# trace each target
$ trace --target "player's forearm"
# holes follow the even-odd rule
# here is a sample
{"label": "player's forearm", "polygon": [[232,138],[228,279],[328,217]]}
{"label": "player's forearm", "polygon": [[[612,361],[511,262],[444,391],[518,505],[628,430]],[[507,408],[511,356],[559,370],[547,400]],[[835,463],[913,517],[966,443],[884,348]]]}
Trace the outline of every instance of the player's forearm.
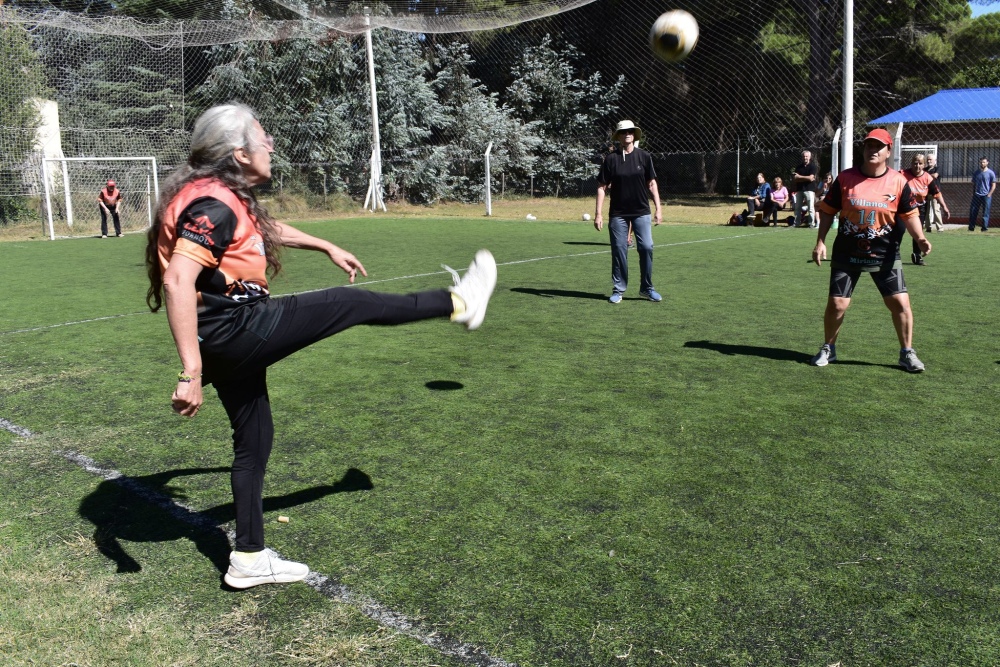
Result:
{"label": "player's forearm", "polygon": [[909,215],[903,219],[908,234],[914,239],[918,241],[923,240],[924,238],[923,226],[921,221],[919,215]]}
{"label": "player's forearm", "polygon": [[168,280],[165,275],[164,289],[165,301],[168,323],[173,336],[184,373],[191,376],[199,376],[203,370],[198,340],[197,317],[197,295],[193,285],[186,285],[176,280]]}
{"label": "player's forearm", "polygon": [[602,216],[603,205],[605,197],[605,186],[599,185],[597,189],[595,218]]}
{"label": "player's forearm", "polygon": [[288,225],[279,223],[278,228],[281,244],[286,247],[324,252],[328,254],[336,248],[334,244],[323,239],[317,238]]}
{"label": "player's forearm", "polygon": [[820,222],[817,230],[818,236],[817,241],[825,244],[826,238],[832,226],[834,215],[821,210],[819,213]]}
{"label": "player's forearm", "polygon": [[942,208],[946,214],[950,217],[950,214],[948,206],[946,204],[942,194],[940,192],[935,195],[935,198]]}

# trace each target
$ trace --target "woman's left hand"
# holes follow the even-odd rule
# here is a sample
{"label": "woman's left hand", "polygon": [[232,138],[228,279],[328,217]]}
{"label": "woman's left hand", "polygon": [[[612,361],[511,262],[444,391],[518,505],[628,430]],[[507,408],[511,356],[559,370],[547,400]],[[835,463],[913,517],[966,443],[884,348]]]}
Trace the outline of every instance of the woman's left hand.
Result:
{"label": "woman's left hand", "polygon": [[201,381],[199,377],[196,377],[189,381],[179,381],[175,390],[172,396],[172,409],[178,414],[188,417],[194,417],[197,413],[203,401],[203,397]]}
{"label": "woman's left hand", "polygon": [[350,283],[354,283],[357,272],[360,272],[365,277],[367,277],[367,272],[359,260],[351,253],[334,245],[328,252],[329,257],[334,263],[348,274]]}

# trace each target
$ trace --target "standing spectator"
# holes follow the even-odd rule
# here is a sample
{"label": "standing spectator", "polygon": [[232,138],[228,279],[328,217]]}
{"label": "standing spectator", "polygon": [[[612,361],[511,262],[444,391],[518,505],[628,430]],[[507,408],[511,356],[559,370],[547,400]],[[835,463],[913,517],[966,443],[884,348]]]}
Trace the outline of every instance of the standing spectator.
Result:
{"label": "standing spectator", "polygon": [[989,167],[989,160],[983,156],[980,161],[980,170],[975,173],[972,178],[973,188],[973,194],[970,207],[968,226],[968,231],[974,231],[979,213],[982,207],[983,221],[981,231],[986,232],[989,227],[992,195],[995,189],[997,180],[996,174]]}
{"label": "standing spectator", "polygon": [[326,256],[354,282],[356,274],[367,275],[362,263],[348,251],[273,219],[255,197],[253,188],[270,180],[273,143],[247,106],[226,105],[209,108],[195,121],[190,156],[167,179],[147,241],[146,261],[150,283],[146,302],[154,312],[163,305],[182,367],[171,400],[175,413],[195,418],[203,403],[203,385],[213,384],[231,423],[234,456],[231,479],[235,516],[235,540],[224,582],[239,590],[266,583],[287,583],[304,579],[310,570],[305,564],[284,560],[265,546],[262,495],[265,472],[275,433],[268,391],[267,367],[310,345],[356,325],[395,325],[433,318],[449,318],[471,330],[480,326],[496,281],[496,264],[489,251],[479,250],[467,273],[450,288],[406,295],[382,294],[344,286],[271,298],[267,279],[280,269],[279,251],[283,247],[316,251]]}
{"label": "standing spectator", "polygon": [[[819,185],[817,191],[816,198],[818,201],[822,201],[828,193],[833,182],[833,176],[831,172],[827,172],[822,181]],[[814,220],[817,227],[819,223],[819,214],[817,210]]]}
{"label": "standing spectator", "polygon": [[[932,175],[924,169],[926,157],[922,154],[915,154],[912,160],[910,169],[905,170],[903,174],[906,179],[919,213],[922,227],[925,231],[929,231],[929,224],[927,220],[932,202],[939,202],[944,214],[945,219],[950,218],[950,212],[939,189],[936,181]],[[914,265],[926,265],[917,240],[913,238],[911,260]]]}
{"label": "standing spectator", "polygon": [[[932,198],[928,203],[925,231],[925,233],[930,233],[935,229],[938,231],[943,231],[944,227],[942,223],[941,210],[940,204],[936,198]],[[934,179],[937,186],[940,192],[940,184],[938,168],[936,164],[936,156],[932,153],[927,155],[927,163],[926,172],[930,174]]]}
{"label": "standing spectator", "polygon": [[828,301],[824,316],[825,343],[811,360],[812,365],[822,367],[836,360],[836,342],[856,284],[863,272],[871,275],[890,312],[900,345],[899,365],[908,372],[922,372],[925,367],[912,348],[913,315],[903,275],[899,249],[903,233],[907,232],[918,241],[922,254],[929,254],[932,246],[923,234],[910,188],[904,176],[887,165],[893,139],[885,129],[874,129],[863,139],[862,166],[848,169],[840,173],[820,207],[821,220],[812,259],[819,265],[827,256],[825,238],[832,225],[834,213],[840,213],[841,218],[833,248]]}
{"label": "standing spectator", "polygon": [[612,138],[621,143],[621,149],[606,157],[597,178],[598,183],[594,225],[599,232],[603,227],[603,204],[606,193],[610,190],[609,231],[612,249],[612,274],[613,290],[608,302],[615,304],[620,303],[627,288],[628,276],[627,238],[630,226],[635,235],[640,265],[640,296],[655,302],[661,301],[663,297],[653,288],[652,277],[653,248],[649,199],[651,194],[655,205],[655,225],[662,223],[661,204],[651,154],[634,146],[643,134],[629,119],[619,122]]}
{"label": "standing spectator", "polygon": [[747,209],[745,212],[745,224],[751,224],[757,210],[762,210],[765,222],[771,213],[772,203],[772,192],[771,187],[763,173],[757,173],[757,185],[750,197],[747,200]]}
{"label": "standing spectator", "polygon": [[[815,190],[818,178],[818,166],[812,159],[812,153],[806,149],[802,153],[802,161],[793,171],[793,194],[795,227],[806,226],[813,227],[817,224],[815,220]],[[808,213],[808,217],[803,220],[803,213]]]}
{"label": "standing spectator", "polygon": [[789,199],[789,194],[787,189],[784,185],[781,177],[775,177],[772,192],[772,206],[770,216],[772,222],[776,225],[778,224],[777,216],[779,210],[784,210]]}
{"label": "standing spectator", "polygon": [[105,188],[100,189],[97,199],[101,216],[101,238],[107,238],[108,231],[107,220],[107,216],[110,214],[112,218],[115,231],[117,237],[123,237],[121,229],[119,211],[119,206],[122,196],[121,190],[117,189],[115,180],[108,180]]}

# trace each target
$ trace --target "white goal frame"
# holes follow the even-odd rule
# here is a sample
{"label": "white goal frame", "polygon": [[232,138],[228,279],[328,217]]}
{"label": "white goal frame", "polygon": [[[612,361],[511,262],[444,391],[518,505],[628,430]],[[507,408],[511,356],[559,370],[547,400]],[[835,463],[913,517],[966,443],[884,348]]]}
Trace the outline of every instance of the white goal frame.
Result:
{"label": "white goal frame", "polygon": [[936,159],[938,152],[938,144],[900,144],[897,148],[896,153],[893,157],[894,165],[894,170],[901,171],[909,166],[901,164],[904,151],[922,153],[926,155],[933,155]]}
{"label": "white goal frame", "polygon": [[147,175],[147,208],[148,226],[152,226],[153,208],[153,202],[159,195],[157,164],[156,157],[110,157],[96,156],[94,157],[59,157],[42,159],[42,178],[44,186],[47,217],[50,240],[55,240],[55,234],[52,210],[50,174],[53,170],[49,163],[60,163],[66,206],[66,222],[69,227],[73,227],[73,215],[69,171],[67,167],[67,162],[107,162],[134,161],[151,163]]}

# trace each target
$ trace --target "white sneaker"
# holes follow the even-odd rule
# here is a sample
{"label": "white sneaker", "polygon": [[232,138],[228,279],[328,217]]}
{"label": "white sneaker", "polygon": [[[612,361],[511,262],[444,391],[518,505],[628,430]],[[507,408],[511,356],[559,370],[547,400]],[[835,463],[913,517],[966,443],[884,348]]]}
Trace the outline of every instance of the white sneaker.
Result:
{"label": "white sneaker", "polygon": [[924,363],[920,360],[912,349],[906,352],[900,352],[898,365],[908,372],[915,373],[923,372],[926,369]]}
{"label": "white sneaker", "polygon": [[230,556],[230,566],[224,577],[225,583],[234,588],[244,589],[267,583],[287,583],[303,580],[309,573],[308,566],[296,562],[283,560],[273,551],[268,549],[259,552],[256,560],[250,565],[245,565],[233,551]]}
{"label": "white sneaker", "polygon": [[497,277],[496,261],[490,251],[484,249],[478,251],[465,275],[460,279],[456,271],[447,266],[443,267],[453,275],[455,285],[448,289],[464,301],[465,305],[465,311],[458,315],[453,315],[452,320],[465,325],[468,330],[475,330],[480,326],[484,319],[488,303],[496,285]]}
{"label": "white sneaker", "polygon": [[829,344],[823,344],[817,354],[811,359],[810,364],[819,367],[823,367],[834,361],[837,359],[836,354],[831,348]]}

